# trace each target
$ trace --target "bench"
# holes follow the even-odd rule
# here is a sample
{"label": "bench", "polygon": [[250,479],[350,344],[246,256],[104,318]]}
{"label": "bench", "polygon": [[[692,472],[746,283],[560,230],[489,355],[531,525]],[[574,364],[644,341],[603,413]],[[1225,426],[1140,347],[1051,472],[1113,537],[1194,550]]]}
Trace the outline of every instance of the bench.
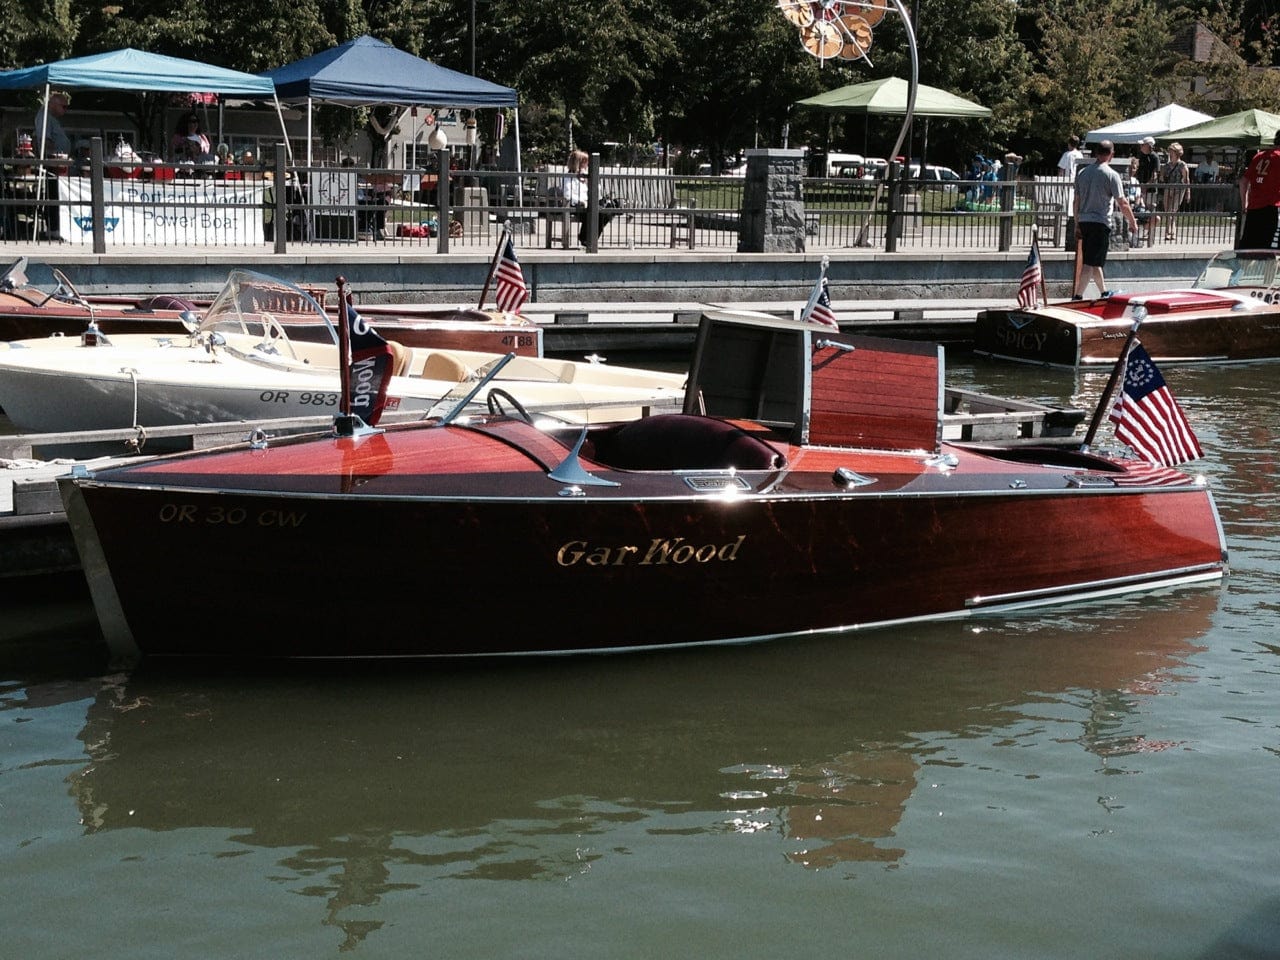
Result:
{"label": "bench", "polygon": [[643,222],[670,229],[670,247],[685,246],[692,250],[696,247],[695,199],[676,194],[676,179],[674,175],[652,171],[623,171],[619,168],[608,170],[602,168],[601,196],[617,199],[619,210],[630,211],[643,217]]}
{"label": "bench", "polygon": [[1073,183],[1069,180],[1060,177],[1036,175],[1029,189],[1035,227],[1042,238],[1051,246],[1061,246],[1064,241],[1063,231],[1066,218],[1071,214]]}
{"label": "bench", "polygon": [[[694,250],[696,245],[695,200],[677,195],[675,189],[676,176],[651,170],[637,170],[633,168],[601,167],[599,188],[601,200],[609,199],[617,202],[615,207],[601,207],[602,214],[612,217],[625,214],[630,221],[640,216],[643,222],[669,228],[671,248],[682,245]],[[541,179],[535,203],[540,217],[546,220],[545,246],[549,249],[558,246],[569,249],[576,245],[577,234],[572,225],[578,223],[581,213],[566,205],[559,182],[564,175],[563,168],[549,167],[538,175]]]}

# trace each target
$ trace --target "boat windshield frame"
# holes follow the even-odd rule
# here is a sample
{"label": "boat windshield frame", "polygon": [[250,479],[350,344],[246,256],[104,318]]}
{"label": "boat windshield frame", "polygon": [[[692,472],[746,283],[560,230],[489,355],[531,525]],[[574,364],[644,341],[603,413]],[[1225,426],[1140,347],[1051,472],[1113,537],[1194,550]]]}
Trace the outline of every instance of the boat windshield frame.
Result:
{"label": "boat windshield frame", "polygon": [[1277,285],[1277,255],[1275,251],[1232,250],[1218,253],[1210,260],[1193,285],[1194,290],[1224,290],[1242,288],[1280,291]]}
{"label": "boat windshield frame", "polygon": [[230,272],[226,282],[205,312],[198,330],[198,334],[245,334],[251,336],[279,336],[289,339],[284,327],[288,324],[317,322],[323,324],[334,347],[339,345],[338,333],[330,316],[311,294],[293,284],[275,277],[249,270],[236,269]]}
{"label": "boat windshield frame", "polygon": [[510,352],[487,363],[477,371],[475,378],[463,381],[451,389],[431,406],[422,416],[421,420],[429,420],[438,417],[438,426],[445,426],[457,418],[461,412],[469,406],[482,389],[491,383],[502,369],[516,357],[515,352]]}

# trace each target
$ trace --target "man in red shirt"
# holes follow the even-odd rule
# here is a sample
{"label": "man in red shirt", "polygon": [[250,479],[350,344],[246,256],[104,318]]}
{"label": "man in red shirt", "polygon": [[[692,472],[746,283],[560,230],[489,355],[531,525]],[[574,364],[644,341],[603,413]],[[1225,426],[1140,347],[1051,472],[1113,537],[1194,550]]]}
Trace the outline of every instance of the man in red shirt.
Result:
{"label": "man in red shirt", "polygon": [[[1260,151],[1254,156],[1239,184],[1241,204],[1244,215],[1242,228],[1235,249],[1280,249],[1280,147],[1274,147]],[[1275,143],[1280,145],[1280,132],[1276,132]]]}

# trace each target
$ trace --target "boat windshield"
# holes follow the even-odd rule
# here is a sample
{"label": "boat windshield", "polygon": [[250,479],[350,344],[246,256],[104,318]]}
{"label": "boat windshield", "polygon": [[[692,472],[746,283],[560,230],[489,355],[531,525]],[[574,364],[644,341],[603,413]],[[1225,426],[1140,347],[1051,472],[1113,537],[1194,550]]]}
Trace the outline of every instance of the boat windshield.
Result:
{"label": "boat windshield", "polygon": [[9,267],[0,278],[0,290],[7,292],[28,285],[28,280],[25,272],[29,258],[24,256],[20,258]]}
{"label": "boat windshield", "polygon": [[1196,281],[1194,287],[1200,289],[1226,289],[1239,287],[1270,288],[1276,283],[1276,253],[1268,251],[1225,251],[1214,256]]}
{"label": "boat windshield", "polygon": [[301,324],[322,325],[334,345],[339,344],[338,334],[326,312],[309,293],[286,281],[251,271],[237,270],[231,272],[223,288],[205,313],[199,329],[201,333],[241,334],[269,337],[286,337],[285,327]]}

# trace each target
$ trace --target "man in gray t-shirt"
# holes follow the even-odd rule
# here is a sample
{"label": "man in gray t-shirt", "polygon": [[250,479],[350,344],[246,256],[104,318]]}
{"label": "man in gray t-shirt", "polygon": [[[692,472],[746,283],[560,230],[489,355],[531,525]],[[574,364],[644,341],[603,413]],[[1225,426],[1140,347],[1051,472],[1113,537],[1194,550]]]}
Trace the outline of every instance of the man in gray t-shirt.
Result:
{"label": "man in gray t-shirt", "polygon": [[47,103],[36,113],[34,120],[34,142],[37,156],[43,159],[55,156],[68,157],[71,152],[71,142],[61,123],[61,119],[69,105],[70,97],[65,91],[53,91],[49,96]]}
{"label": "man in gray t-shirt", "polygon": [[1103,140],[1094,150],[1094,162],[1082,168],[1077,175],[1075,189],[1075,218],[1081,265],[1072,298],[1081,299],[1091,280],[1095,283],[1100,294],[1106,295],[1103,268],[1106,262],[1110,239],[1112,205],[1117,206],[1127,221],[1131,235],[1137,232],[1136,218],[1124,194],[1123,183],[1119,175],[1109,164],[1114,152],[1112,141]]}

